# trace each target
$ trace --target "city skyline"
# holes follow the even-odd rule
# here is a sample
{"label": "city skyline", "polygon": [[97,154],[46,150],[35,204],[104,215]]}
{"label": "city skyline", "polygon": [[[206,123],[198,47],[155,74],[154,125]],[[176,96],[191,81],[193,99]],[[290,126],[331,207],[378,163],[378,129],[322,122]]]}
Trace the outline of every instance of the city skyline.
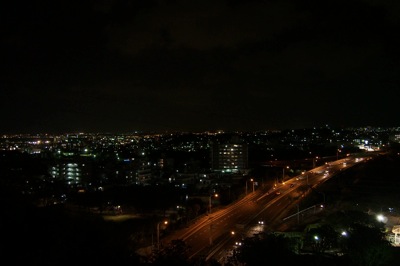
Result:
{"label": "city skyline", "polygon": [[226,1],[133,1],[121,0],[88,2],[70,1],[47,1],[22,5],[14,2],[7,3],[1,12],[1,21],[4,26],[0,42],[2,54],[0,125],[0,134],[17,133],[108,132],[117,133],[140,131],[185,131],[200,132],[217,130],[232,131],[249,131],[313,127],[327,124],[337,127],[356,127],[369,126],[398,127],[398,116],[399,58],[398,45],[400,4],[370,0],[352,1]]}

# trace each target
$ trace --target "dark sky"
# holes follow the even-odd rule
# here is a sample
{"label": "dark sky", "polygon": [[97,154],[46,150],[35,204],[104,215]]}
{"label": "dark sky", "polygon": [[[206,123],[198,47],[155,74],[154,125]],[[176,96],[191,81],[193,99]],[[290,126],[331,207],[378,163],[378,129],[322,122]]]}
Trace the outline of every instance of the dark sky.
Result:
{"label": "dark sky", "polygon": [[310,127],[328,124],[332,126],[399,126],[400,72],[400,1],[370,0],[277,0],[273,1],[157,0],[130,1],[126,0],[45,0],[41,1],[9,1],[0,8],[1,50],[0,133],[130,132],[137,131],[203,131],[208,130],[245,131]]}

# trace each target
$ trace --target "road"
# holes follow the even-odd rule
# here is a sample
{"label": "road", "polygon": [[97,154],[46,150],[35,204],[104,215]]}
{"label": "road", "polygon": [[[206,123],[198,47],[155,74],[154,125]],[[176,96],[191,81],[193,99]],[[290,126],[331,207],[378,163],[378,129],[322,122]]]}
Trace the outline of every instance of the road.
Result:
{"label": "road", "polygon": [[[339,172],[353,166],[366,160],[366,158],[362,158],[350,156],[346,158],[328,163],[303,173],[284,182],[270,187],[261,187],[240,200],[222,209],[216,210],[212,213],[200,218],[194,223],[188,227],[175,232],[165,237],[161,241],[164,245],[168,244],[171,240],[178,239],[183,239],[190,248],[189,258],[201,257],[207,260],[212,258],[221,262],[234,247],[237,242],[244,238],[266,230],[271,231],[284,231],[290,227],[290,223],[296,222],[301,216],[300,215],[309,210],[314,211],[320,211],[325,200],[325,196],[321,191],[321,204],[301,209],[299,207],[299,202],[321,184]],[[259,221],[264,221],[263,225],[259,225]]]}

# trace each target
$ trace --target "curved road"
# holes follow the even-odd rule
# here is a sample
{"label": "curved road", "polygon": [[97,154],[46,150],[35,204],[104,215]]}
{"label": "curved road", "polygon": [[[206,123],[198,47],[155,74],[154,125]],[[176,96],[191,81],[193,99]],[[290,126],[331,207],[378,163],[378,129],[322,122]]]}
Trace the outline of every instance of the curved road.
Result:
{"label": "curved road", "polygon": [[[306,210],[298,210],[299,201],[319,185],[342,170],[353,166],[358,163],[365,161],[366,158],[350,156],[349,157],[323,165],[313,169],[273,187],[261,187],[240,200],[199,219],[189,227],[172,233],[161,240],[164,245],[175,239],[183,239],[190,248],[189,258],[202,257],[207,260],[211,258],[221,261],[234,246],[236,242],[255,233],[266,230],[273,231],[285,231],[290,224],[289,220],[294,220],[299,219],[299,214]],[[321,192],[321,203],[325,202],[325,195]],[[310,206],[314,212],[321,208],[316,206]],[[263,225],[259,224],[258,221],[264,221]],[[293,213],[297,206],[297,211]]]}

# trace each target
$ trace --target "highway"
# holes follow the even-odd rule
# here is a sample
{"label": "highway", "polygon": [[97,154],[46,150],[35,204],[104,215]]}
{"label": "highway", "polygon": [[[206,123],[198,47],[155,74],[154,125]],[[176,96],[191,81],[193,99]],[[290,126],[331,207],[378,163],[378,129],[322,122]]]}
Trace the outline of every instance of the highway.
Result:
{"label": "highway", "polygon": [[[188,227],[172,233],[161,240],[164,246],[172,240],[179,239],[184,240],[190,248],[190,258],[201,257],[207,260],[212,258],[221,262],[225,259],[228,253],[234,248],[236,243],[242,239],[263,231],[284,231],[290,227],[290,223],[295,222],[307,208],[299,209],[299,203],[309,193],[314,189],[337,173],[364,161],[369,158],[349,156],[348,157],[322,165],[284,182],[267,187],[262,187],[250,193],[243,198],[222,209],[217,209],[213,212],[200,218]],[[309,206],[314,212],[322,210],[325,199],[325,195],[321,192],[321,203],[317,206]],[[265,224],[258,224],[261,220]]]}

